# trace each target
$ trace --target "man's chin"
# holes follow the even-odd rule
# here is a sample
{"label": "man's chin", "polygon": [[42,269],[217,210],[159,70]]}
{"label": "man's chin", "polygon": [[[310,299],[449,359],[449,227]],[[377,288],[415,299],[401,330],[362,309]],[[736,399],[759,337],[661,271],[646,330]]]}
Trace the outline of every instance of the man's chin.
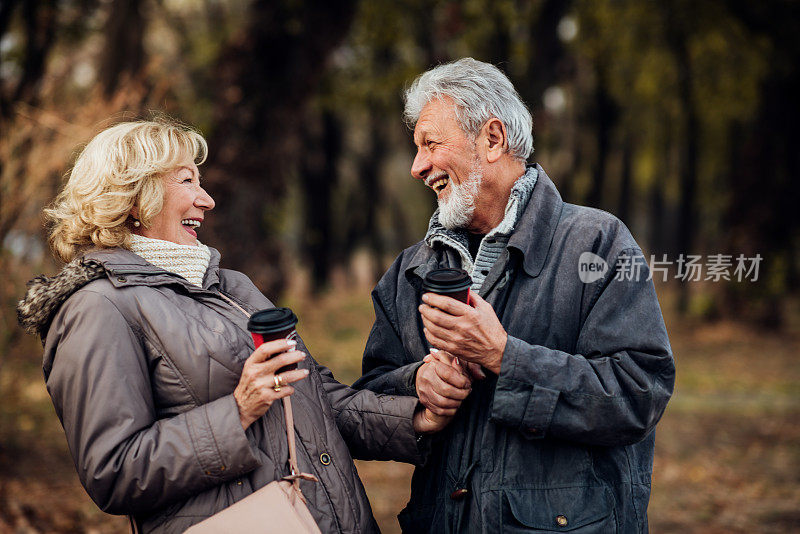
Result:
{"label": "man's chin", "polygon": [[472,219],[471,214],[459,213],[455,210],[449,210],[443,209],[440,205],[439,218],[440,224],[449,230],[456,230],[463,229],[468,227]]}

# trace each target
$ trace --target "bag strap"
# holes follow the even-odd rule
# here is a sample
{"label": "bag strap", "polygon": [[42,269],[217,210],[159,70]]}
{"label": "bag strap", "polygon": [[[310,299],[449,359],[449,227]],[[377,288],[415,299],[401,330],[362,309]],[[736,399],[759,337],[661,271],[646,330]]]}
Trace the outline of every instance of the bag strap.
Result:
{"label": "bag strap", "polygon": [[[283,399],[284,415],[286,423],[288,447],[289,451],[289,463],[291,474],[294,477],[300,473],[297,463],[296,452],[296,448],[293,417],[291,401],[289,397],[284,397]],[[299,481],[297,478],[293,478],[292,483],[299,488]]]}
{"label": "bag strap", "polygon": [[[291,473],[290,477],[282,477],[286,480],[290,481],[298,492],[300,492],[299,483],[300,478],[317,481],[316,476],[300,473],[297,461],[294,422],[291,401],[290,397],[283,397],[284,414],[289,455],[289,465]],[[229,297],[220,291],[219,295],[228,302],[238,309],[250,319],[251,314]]]}

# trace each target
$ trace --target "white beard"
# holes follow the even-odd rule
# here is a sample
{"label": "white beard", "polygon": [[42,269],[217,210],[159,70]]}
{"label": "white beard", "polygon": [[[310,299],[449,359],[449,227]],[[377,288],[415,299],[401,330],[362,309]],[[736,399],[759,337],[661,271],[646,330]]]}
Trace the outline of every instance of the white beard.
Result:
{"label": "white beard", "polygon": [[472,221],[475,208],[475,201],[483,176],[482,172],[476,160],[467,180],[458,185],[451,179],[449,184],[451,189],[446,199],[438,199],[439,213],[439,221],[446,229],[453,230],[467,227]]}

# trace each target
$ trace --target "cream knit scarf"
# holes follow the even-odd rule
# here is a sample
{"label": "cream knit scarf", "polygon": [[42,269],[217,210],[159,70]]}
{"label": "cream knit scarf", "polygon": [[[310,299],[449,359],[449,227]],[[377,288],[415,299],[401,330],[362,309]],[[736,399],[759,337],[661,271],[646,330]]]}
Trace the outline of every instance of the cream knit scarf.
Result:
{"label": "cream knit scarf", "polygon": [[203,280],[210,261],[210,252],[208,247],[198,241],[198,246],[183,245],[167,241],[149,238],[132,234],[130,250],[152,264],[173,273],[180,275],[193,284],[202,287]]}

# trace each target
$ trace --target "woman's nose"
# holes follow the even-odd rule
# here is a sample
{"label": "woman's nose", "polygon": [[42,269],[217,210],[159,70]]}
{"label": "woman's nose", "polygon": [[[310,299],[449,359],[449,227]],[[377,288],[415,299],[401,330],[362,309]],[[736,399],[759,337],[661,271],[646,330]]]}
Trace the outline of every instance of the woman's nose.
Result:
{"label": "woman's nose", "polygon": [[207,210],[212,210],[215,206],[215,202],[212,197],[208,194],[204,188],[200,187],[200,194],[196,197],[195,202],[195,206],[202,209]]}

